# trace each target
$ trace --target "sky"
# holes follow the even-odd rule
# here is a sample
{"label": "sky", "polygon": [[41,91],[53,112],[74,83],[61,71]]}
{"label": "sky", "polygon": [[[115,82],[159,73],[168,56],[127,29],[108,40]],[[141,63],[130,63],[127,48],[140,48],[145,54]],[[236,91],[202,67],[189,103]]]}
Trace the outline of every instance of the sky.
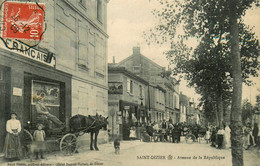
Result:
{"label": "sky", "polygon": [[[142,36],[143,32],[154,26],[157,22],[156,18],[152,15],[151,11],[159,6],[157,2],[156,4],[156,0],[110,0],[108,4],[108,33],[109,37],[108,42],[108,62],[111,63],[114,56],[117,63],[124,59],[132,54],[132,48],[135,46],[140,46],[142,54],[158,64],[167,68],[169,63],[166,58],[162,53],[170,48],[166,46],[151,45],[149,47]],[[260,36],[260,9],[253,9],[248,11],[244,19],[246,24],[250,25],[255,27],[254,30],[259,40]],[[251,103],[255,104],[255,96],[260,93],[260,92],[255,89],[260,89],[260,78],[253,78],[253,81],[257,84],[253,87],[248,87],[243,84],[243,91],[242,93],[243,99],[248,98]],[[194,89],[186,86],[187,82],[183,80],[180,84],[180,89],[185,95],[198,101],[200,96],[196,94]]]}

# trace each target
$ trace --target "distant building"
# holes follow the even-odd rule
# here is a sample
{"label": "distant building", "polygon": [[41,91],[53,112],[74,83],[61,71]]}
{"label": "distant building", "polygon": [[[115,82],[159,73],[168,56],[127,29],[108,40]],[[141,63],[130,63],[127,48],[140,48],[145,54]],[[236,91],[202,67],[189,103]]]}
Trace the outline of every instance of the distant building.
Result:
{"label": "distant building", "polygon": [[194,101],[194,99],[191,99],[193,100],[189,102],[189,116],[190,114],[189,119],[189,123],[194,124],[201,124],[201,121],[203,117],[202,112],[198,106]]}
{"label": "distant building", "polygon": [[165,119],[167,120],[172,119],[172,122],[175,123],[179,122],[180,113],[179,98],[179,86],[176,79],[175,79],[171,77],[165,77],[163,81],[164,81],[163,85],[162,85],[166,91],[165,96],[166,94],[166,97],[165,102],[166,100],[165,108],[165,112],[166,116]]}
{"label": "distant building", "polygon": [[147,97],[148,86],[148,82],[140,77],[125,69],[125,67],[115,66],[108,66],[108,84],[109,88],[108,95],[109,95],[108,99],[109,121],[109,125],[111,137],[118,135],[125,140],[129,139],[129,127],[133,126],[137,127],[142,123],[147,123],[149,117],[148,112],[148,108],[145,107],[148,96]]}
{"label": "distant building", "polygon": [[179,86],[176,80],[170,76],[172,72],[166,71],[165,67],[160,66],[143,55],[142,55],[140,51],[140,47],[133,47],[133,54],[125,59],[118,63],[117,66],[124,66],[128,70],[139,76],[145,80],[149,82],[149,97],[147,102],[149,110],[150,110],[149,114],[151,121],[159,121],[163,119],[169,120],[171,118],[174,122],[178,122],[179,112]]}
{"label": "distant building", "polygon": [[179,121],[181,122],[185,122],[190,123],[191,116],[193,116],[191,112],[190,113],[190,108],[189,99],[186,95],[182,94],[182,91],[180,94],[180,106],[179,104],[180,110],[180,114]]}
{"label": "distant building", "polygon": [[149,85],[149,89],[148,93],[149,93],[148,107],[150,111],[149,112],[149,118],[150,122],[159,122],[165,119],[165,96],[166,90],[161,87],[162,86],[156,85],[158,86],[153,85]]}

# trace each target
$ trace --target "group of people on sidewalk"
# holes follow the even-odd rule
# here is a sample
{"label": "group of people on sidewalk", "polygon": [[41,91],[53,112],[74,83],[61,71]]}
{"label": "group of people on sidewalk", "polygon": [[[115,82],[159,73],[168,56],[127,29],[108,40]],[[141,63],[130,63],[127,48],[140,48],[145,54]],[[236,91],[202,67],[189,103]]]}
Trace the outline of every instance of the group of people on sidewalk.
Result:
{"label": "group of people on sidewalk", "polygon": [[[33,151],[35,155],[36,159],[39,159],[39,153],[41,159],[44,159],[43,154],[43,153],[46,149],[45,142],[44,144],[46,135],[44,129],[43,131],[44,125],[40,122],[36,123],[36,129],[33,133],[33,143],[27,147],[22,146],[21,141],[21,136],[24,134],[21,134],[22,128],[21,124],[17,117],[16,113],[12,112],[10,120],[7,121],[6,126],[6,132],[7,132],[3,151],[4,155],[4,158],[10,160],[18,160],[24,157],[29,149],[33,150]],[[60,127],[64,127],[64,123],[63,123],[55,116],[50,113],[48,108],[45,105],[43,101],[43,97],[42,96],[38,96],[37,98],[37,102],[35,106],[36,112],[40,115],[45,117],[46,121],[50,121]]]}
{"label": "group of people on sidewalk", "polygon": [[[187,130],[191,131],[195,138],[194,142],[198,140],[202,130],[204,127],[206,131],[201,133],[204,134],[204,138],[207,143],[211,143],[211,146],[220,149],[227,149],[231,148],[231,130],[229,125],[223,125],[218,127],[216,126],[209,126],[203,127],[197,124],[189,125],[185,123],[172,123],[171,119],[168,121],[163,120],[159,122],[147,123],[141,124],[139,128],[140,136],[140,140],[146,142],[152,142],[150,141],[158,142],[156,141],[179,143],[181,139],[181,136],[185,136],[187,134]],[[258,150],[260,146],[260,139],[258,126],[257,122],[252,129],[251,124],[247,124],[243,129],[243,133],[244,147],[246,150],[253,146],[258,146]],[[130,127],[130,139],[137,139],[137,127]]]}
{"label": "group of people on sidewalk", "polygon": [[[7,121],[6,126],[6,132],[7,132],[3,151],[4,153],[4,158],[8,160],[19,160],[24,157],[24,148],[21,143],[21,133],[22,129],[20,121],[17,118],[17,114],[15,113],[11,113],[11,119]],[[44,140],[46,136],[45,132],[43,129],[44,126],[42,124],[38,124],[37,126],[37,130],[34,131],[33,136],[34,141],[32,146],[34,146],[34,152],[37,160],[39,158],[39,154],[42,159],[44,158],[43,155],[45,148]]]}
{"label": "group of people on sidewalk", "polygon": [[259,151],[260,143],[260,135],[258,125],[257,123],[254,123],[254,125],[252,128],[251,123],[247,123],[243,128],[243,145],[246,150],[250,149],[253,146],[257,146]]}
{"label": "group of people on sidewalk", "polygon": [[230,125],[225,125],[227,126],[222,126],[218,127],[214,126],[210,126],[207,130],[207,135],[211,135],[209,137],[209,141],[211,142],[211,146],[220,149],[231,148],[231,130],[229,126]]}
{"label": "group of people on sidewalk", "polygon": [[[219,149],[231,148],[231,136],[230,138],[231,132],[230,134],[231,130],[228,124],[225,128],[221,126],[219,127],[214,126],[210,126],[207,132],[209,134],[209,138],[212,147],[215,147]],[[253,127],[251,127],[251,123],[247,123],[243,128],[243,139],[243,146],[245,150],[247,150],[254,146],[258,147],[258,151],[259,150],[260,144],[260,138],[258,125],[256,122]],[[206,134],[206,139],[207,137],[208,134]]]}

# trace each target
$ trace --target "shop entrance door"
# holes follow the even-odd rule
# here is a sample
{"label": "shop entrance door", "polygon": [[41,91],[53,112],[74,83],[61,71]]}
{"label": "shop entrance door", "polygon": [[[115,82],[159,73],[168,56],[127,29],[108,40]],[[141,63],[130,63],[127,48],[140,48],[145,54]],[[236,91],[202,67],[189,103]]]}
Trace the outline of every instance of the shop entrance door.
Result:
{"label": "shop entrance door", "polygon": [[4,142],[6,133],[5,128],[6,130],[6,123],[5,125],[6,121],[5,108],[5,86],[0,84],[0,127],[1,125],[0,130],[0,152],[4,151],[3,150]]}

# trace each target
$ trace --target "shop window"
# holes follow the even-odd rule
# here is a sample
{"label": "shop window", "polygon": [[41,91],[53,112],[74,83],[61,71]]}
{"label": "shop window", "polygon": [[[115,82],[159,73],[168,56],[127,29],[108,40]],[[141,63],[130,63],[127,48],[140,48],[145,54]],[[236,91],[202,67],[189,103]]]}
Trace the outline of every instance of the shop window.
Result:
{"label": "shop window", "polygon": [[103,18],[103,13],[102,9],[103,11],[102,4],[102,0],[97,0],[97,18],[102,24],[103,20],[102,16]]}
{"label": "shop window", "polygon": [[[33,124],[41,123],[49,129],[61,127],[60,126],[63,122],[59,119],[62,119],[62,114],[64,114],[64,112],[60,113],[61,101],[60,99],[61,95],[61,88],[59,83],[48,82],[35,80],[32,80],[31,87],[31,105],[33,106],[31,111],[31,119]],[[44,112],[49,112],[48,116],[45,115]]]}

